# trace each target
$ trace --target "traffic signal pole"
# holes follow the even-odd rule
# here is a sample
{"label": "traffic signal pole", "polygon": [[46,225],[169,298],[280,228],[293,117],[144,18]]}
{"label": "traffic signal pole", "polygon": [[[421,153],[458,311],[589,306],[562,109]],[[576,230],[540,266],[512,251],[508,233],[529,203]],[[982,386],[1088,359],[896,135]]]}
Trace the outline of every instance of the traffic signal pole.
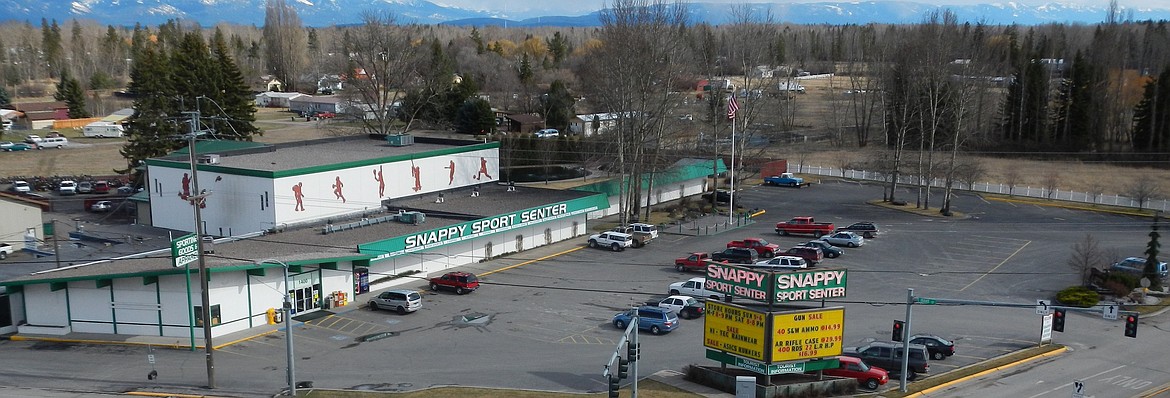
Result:
{"label": "traffic signal pole", "polygon": [[906,316],[903,330],[902,343],[903,347],[901,368],[900,381],[900,391],[904,393],[907,392],[907,378],[908,368],[909,348],[910,342],[907,340],[910,335],[909,331],[912,326],[912,306],[915,301],[913,288],[907,288]]}

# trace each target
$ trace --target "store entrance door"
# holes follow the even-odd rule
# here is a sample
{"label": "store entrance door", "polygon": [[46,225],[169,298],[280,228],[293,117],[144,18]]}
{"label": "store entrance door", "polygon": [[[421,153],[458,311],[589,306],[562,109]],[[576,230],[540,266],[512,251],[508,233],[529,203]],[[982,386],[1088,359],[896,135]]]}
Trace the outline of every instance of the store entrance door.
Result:
{"label": "store entrance door", "polygon": [[321,305],[320,297],[321,285],[319,277],[315,271],[310,273],[302,274],[295,276],[289,293],[293,303],[293,312],[299,314],[308,311],[319,309]]}

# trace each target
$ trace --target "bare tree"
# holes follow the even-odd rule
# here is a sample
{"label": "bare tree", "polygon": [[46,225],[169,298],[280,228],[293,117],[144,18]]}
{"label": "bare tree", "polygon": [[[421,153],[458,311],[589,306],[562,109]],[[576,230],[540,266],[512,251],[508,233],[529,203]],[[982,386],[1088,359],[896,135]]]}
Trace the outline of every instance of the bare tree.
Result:
{"label": "bare tree", "polygon": [[1004,184],[1008,185],[1009,191],[1009,196],[1014,196],[1014,189],[1021,181],[1022,177],[1020,173],[1016,169],[1012,168],[1004,172],[1003,176],[1004,180]]}
{"label": "bare tree", "polygon": [[1151,200],[1160,197],[1161,189],[1153,179],[1148,176],[1142,176],[1134,179],[1126,188],[1126,195],[1138,202],[1139,210],[1144,209],[1145,204]]}
{"label": "bare tree", "polygon": [[1042,183],[1045,190],[1046,197],[1049,199],[1053,198],[1055,191],[1059,186],[1060,181],[1061,177],[1060,173],[1056,171],[1048,171],[1043,175],[1042,179]]}
{"label": "bare tree", "polygon": [[[363,15],[363,23],[348,30],[340,46],[347,56],[334,67],[346,81],[342,95],[349,103],[350,115],[361,124],[365,131],[377,134],[390,134],[401,131],[408,131],[415,115],[398,115],[400,103],[408,91],[430,85],[451,84],[451,75],[424,74],[423,53],[427,46],[415,46],[408,27],[398,25],[393,15],[368,12]],[[400,117],[408,122],[400,130],[394,125]],[[436,90],[419,90],[427,95],[435,95]],[[418,106],[413,108],[415,114],[424,107]]]}
{"label": "bare tree", "polygon": [[307,55],[307,37],[301,21],[294,8],[283,0],[266,0],[264,33],[266,62],[269,71],[285,84],[285,91],[294,91],[301,90],[300,81]]}
{"label": "bare tree", "polygon": [[1099,198],[1106,188],[1103,180],[1096,178],[1091,178],[1088,182],[1086,189],[1091,199],[1091,202],[1095,204],[1097,203]]}
{"label": "bare tree", "polygon": [[978,160],[971,158],[967,158],[959,162],[954,173],[956,179],[963,184],[965,184],[969,190],[973,190],[976,183],[986,174],[986,170]]}
{"label": "bare tree", "polygon": [[1073,245],[1071,254],[1066,264],[1077,271],[1081,278],[1082,285],[1088,285],[1092,269],[1104,267],[1107,263],[1108,259],[1105,252],[1101,248],[1098,241],[1090,234],[1086,234],[1082,240]]}

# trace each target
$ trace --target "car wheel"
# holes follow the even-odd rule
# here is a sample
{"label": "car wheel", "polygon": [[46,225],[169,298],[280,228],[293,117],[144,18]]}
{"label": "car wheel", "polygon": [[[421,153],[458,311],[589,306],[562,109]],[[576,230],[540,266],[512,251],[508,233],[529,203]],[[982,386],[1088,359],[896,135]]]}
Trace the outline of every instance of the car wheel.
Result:
{"label": "car wheel", "polygon": [[865,388],[871,390],[876,390],[880,385],[878,380],[876,379],[871,378],[865,381]]}
{"label": "car wheel", "polygon": [[459,295],[463,295],[463,294],[467,293],[467,290],[461,287],[460,287],[456,289],[456,293]]}
{"label": "car wheel", "polygon": [[678,295],[681,293],[677,290],[673,289],[669,291],[670,295]]}
{"label": "car wheel", "polygon": [[782,230],[778,231],[779,235],[783,236],[787,236],[788,234],[789,233],[785,230]]}
{"label": "car wheel", "polygon": [[615,320],[614,323],[613,323],[616,328],[620,329],[624,329],[626,325],[624,324],[626,323],[620,320]]}
{"label": "car wheel", "polygon": [[398,306],[396,310],[399,315],[405,315],[407,312],[405,307],[403,306]]}
{"label": "car wheel", "polygon": [[[0,260],[5,260],[7,257],[7,253],[5,252],[0,252]],[[680,270],[681,272],[681,267]]]}
{"label": "car wheel", "polygon": [[433,291],[437,291],[439,288],[439,286],[435,283],[431,283],[430,285],[430,289]]}
{"label": "car wheel", "polygon": [[371,310],[375,311],[379,310],[378,304],[375,302],[371,301],[368,305]]}
{"label": "car wheel", "polygon": [[836,258],[840,256],[840,254],[839,253],[836,253],[828,255],[829,258]]}
{"label": "car wheel", "polygon": [[[678,272],[684,272],[685,270],[685,266],[681,264],[676,264],[676,268]],[[2,253],[0,253],[0,259],[3,259],[2,255],[4,254]]]}
{"label": "car wheel", "polygon": [[813,235],[815,236],[813,237],[819,238],[824,235],[823,234],[823,233],[819,231],[815,231]]}
{"label": "car wheel", "polygon": [[910,370],[912,371],[908,371],[907,378],[908,381],[913,381],[917,379],[918,377],[918,373],[914,371]]}
{"label": "car wheel", "polygon": [[859,246],[857,244],[853,242],[849,242],[846,247],[855,248]]}
{"label": "car wheel", "polygon": [[661,329],[656,325],[655,325],[651,327],[650,330],[652,334],[657,335],[661,334]]}
{"label": "car wheel", "polygon": [[790,183],[790,187],[795,187],[799,186],[797,184],[793,182],[794,183]]}
{"label": "car wheel", "polygon": [[868,232],[864,234],[863,237],[869,239],[873,239],[874,237],[875,236],[871,233]]}
{"label": "car wheel", "polygon": [[942,360],[946,358],[946,356],[943,352],[939,351],[932,354],[932,358],[936,360]]}
{"label": "car wheel", "polygon": [[594,240],[590,240],[589,243],[589,247],[593,248],[597,248],[598,247],[598,243]]}
{"label": "car wheel", "polygon": [[635,248],[639,248],[643,247],[644,243],[640,240],[634,240],[632,246]]}
{"label": "car wheel", "polygon": [[772,252],[765,252],[760,255],[764,258],[770,258],[774,257],[775,254]]}
{"label": "car wheel", "polygon": [[621,246],[615,243],[611,245],[611,250],[615,252],[620,251],[621,251]]}

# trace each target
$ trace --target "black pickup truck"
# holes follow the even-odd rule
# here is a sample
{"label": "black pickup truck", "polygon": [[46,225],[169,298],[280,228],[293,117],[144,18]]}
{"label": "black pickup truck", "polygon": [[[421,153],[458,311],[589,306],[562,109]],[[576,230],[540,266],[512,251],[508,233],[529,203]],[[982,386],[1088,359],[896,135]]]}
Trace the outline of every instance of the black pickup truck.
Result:
{"label": "black pickup truck", "polygon": [[758,260],[758,254],[754,249],[746,248],[727,248],[725,250],[711,253],[711,259],[715,261],[725,261],[730,263],[743,264],[755,264]]}

